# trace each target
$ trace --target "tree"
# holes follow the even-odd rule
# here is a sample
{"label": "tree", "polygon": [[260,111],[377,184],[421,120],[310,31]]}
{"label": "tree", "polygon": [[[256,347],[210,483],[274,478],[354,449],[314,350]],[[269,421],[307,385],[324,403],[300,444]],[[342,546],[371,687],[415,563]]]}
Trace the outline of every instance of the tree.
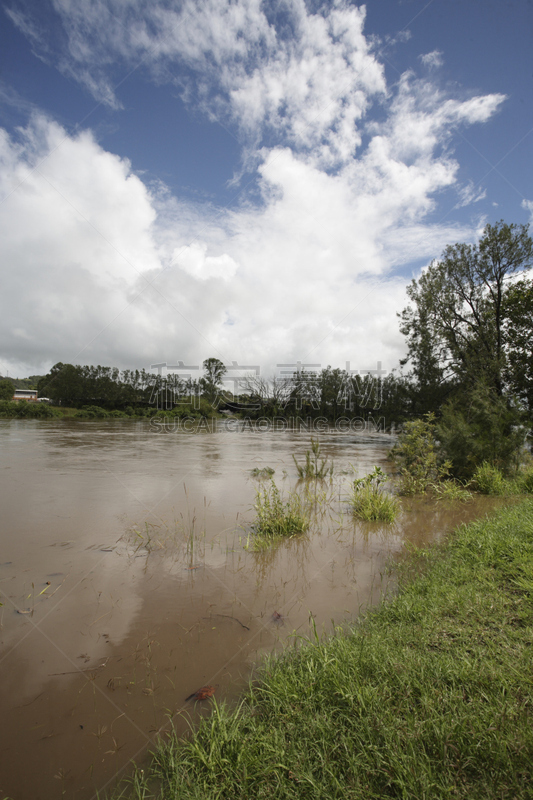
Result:
{"label": "tree", "polygon": [[506,369],[508,361],[508,327],[506,317],[510,307],[505,301],[509,279],[530,266],[533,256],[533,244],[526,225],[509,225],[501,221],[493,225],[487,224],[478,245],[458,244],[447,246],[439,260],[432,263],[418,280],[413,280],[407,291],[412,304],[402,311],[400,331],[407,337],[409,351],[406,361],[411,362],[418,390],[427,394],[428,402],[438,406],[455,386],[474,386],[481,380],[500,397],[504,394]]}
{"label": "tree", "polygon": [[213,358],[208,358],[203,363],[203,367],[205,371],[205,376],[199,380],[203,394],[211,404],[215,403],[222,389],[222,379],[228,370],[223,363],[219,359]]}
{"label": "tree", "polygon": [[511,390],[528,412],[530,419],[533,419],[533,282],[529,280],[520,280],[508,287],[504,300],[504,327],[508,348],[505,377]]}
{"label": "tree", "polygon": [[498,396],[494,390],[480,381],[471,391],[456,396],[445,403],[442,410],[442,415],[437,428],[437,433],[443,457],[449,460],[452,474],[456,477],[465,480],[471,479],[477,467],[486,462],[506,473],[516,469],[519,463],[519,457],[525,441],[526,430],[520,423],[520,414],[505,397]]}
{"label": "tree", "polygon": [[15,388],[13,383],[8,379],[0,379],[0,400],[6,400],[11,401],[13,397],[15,392]]}

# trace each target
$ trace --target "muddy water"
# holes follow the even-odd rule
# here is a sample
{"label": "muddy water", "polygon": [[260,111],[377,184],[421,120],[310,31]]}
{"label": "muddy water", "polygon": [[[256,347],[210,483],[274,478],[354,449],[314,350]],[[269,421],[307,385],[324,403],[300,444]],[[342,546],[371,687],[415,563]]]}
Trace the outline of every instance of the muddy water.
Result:
{"label": "muddy water", "polygon": [[473,503],[468,507],[412,502],[394,526],[353,522],[345,499],[354,466],[360,476],[377,464],[384,466],[391,441],[387,434],[320,434],[323,452],[335,461],[335,479],[317,492],[311,532],[260,553],[247,549],[258,481],[250,475],[253,467],[273,467],[278,485],[285,493],[298,483],[292,453],[302,460],[311,440],[309,433],[240,431],[162,432],[143,422],[74,422],[0,421],[0,720],[0,795],[15,799],[92,798],[97,790],[111,790],[132,759],[141,761],[171,719],[178,730],[185,730],[184,710],[193,718],[208,711],[209,703],[184,702],[186,697],[206,683],[215,687],[217,699],[235,700],[261,656],[308,635],[310,618],[324,632],[354,619],[362,609],[379,600],[387,586],[387,565],[408,541],[419,545],[434,541],[459,521],[481,514],[487,506]]}

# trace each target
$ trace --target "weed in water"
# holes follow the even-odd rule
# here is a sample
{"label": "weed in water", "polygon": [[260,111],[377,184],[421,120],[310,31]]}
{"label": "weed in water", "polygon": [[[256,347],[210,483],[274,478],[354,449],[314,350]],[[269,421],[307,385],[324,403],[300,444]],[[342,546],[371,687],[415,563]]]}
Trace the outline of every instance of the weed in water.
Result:
{"label": "weed in water", "polygon": [[301,466],[293,454],[293,458],[300,479],[318,479],[322,480],[333,475],[333,462],[328,466],[328,458],[321,458],[321,453],[319,440],[311,438],[311,450],[306,450],[306,462]]}
{"label": "weed in water", "polygon": [[437,500],[468,502],[472,501],[472,493],[459,482],[455,480],[451,479],[449,480],[443,480],[432,484],[431,489],[434,495]]}
{"label": "weed in water", "polygon": [[261,468],[257,467],[253,469],[252,468],[251,473],[252,477],[270,479],[274,475],[275,471],[273,468],[267,467]]}
{"label": "weed in water", "polygon": [[393,522],[399,510],[399,505],[397,499],[390,495],[384,493],[381,488],[382,484],[387,481],[388,477],[377,465],[373,471],[362,478],[354,480],[350,501],[354,515],[361,520],[370,521],[376,521]]}
{"label": "weed in water", "polygon": [[266,546],[276,539],[290,537],[303,532],[309,527],[309,515],[300,496],[295,492],[290,493],[287,501],[283,500],[273,479],[269,485],[257,489],[254,507],[256,514],[256,519],[253,525],[254,536],[249,545],[253,549],[260,549]]}

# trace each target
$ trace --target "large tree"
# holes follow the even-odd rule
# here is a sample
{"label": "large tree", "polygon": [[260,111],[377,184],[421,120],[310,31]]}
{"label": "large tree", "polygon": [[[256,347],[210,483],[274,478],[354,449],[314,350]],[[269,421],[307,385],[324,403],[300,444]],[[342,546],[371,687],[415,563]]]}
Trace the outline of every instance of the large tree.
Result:
{"label": "large tree", "polygon": [[5,378],[0,380],[0,400],[12,400],[15,392],[15,387],[13,383],[9,379]]}
{"label": "large tree", "polygon": [[203,362],[203,367],[205,372],[204,376],[200,380],[200,384],[202,393],[211,404],[216,403],[219,398],[222,391],[222,380],[227,371],[226,366],[217,358],[212,357],[207,359]]}
{"label": "large tree", "polygon": [[500,398],[505,392],[505,384],[509,363],[509,313],[513,307],[506,300],[512,278],[532,265],[533,245],[526,225],[511,225],[501,222],[487,225],[477,245],[459,244],[447,246],[440,259],[433,262],[417,280],[413,280],[407,291],[411,303],[401,314],[401,330],[407,338],[409,350],[406,361],[411,363],[418,390],[426,396],[427,410],[439,405],[454,386],[472,387],[482,381]]}
{"label": "large tree", "polygon": [[507,344],[507,362],[505,376],[511,391],[515,394],[523,406],[527,408],[530,418],[533,418],[533,280],[519,280],[508,287],[504,301],[504,314],[505,320],[504,327]]}

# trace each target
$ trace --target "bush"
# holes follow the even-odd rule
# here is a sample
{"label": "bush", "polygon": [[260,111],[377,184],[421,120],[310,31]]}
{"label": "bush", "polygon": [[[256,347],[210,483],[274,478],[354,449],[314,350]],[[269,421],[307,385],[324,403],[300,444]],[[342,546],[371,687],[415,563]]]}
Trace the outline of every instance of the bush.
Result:
{"label": "bush", "polygon": [[502,473],[497,467],[487,462],[483,462],[476,470],[473,476],[471,484],[476,491],[485,495],[501,495],[506,493],[507,485]]}
{"label": "bush", "polygon": [[361,520],[393,522],[399,510],[398,499],[384,493],[380,487],[389,478],[377,465],[373,471],[362,478],[354,480],[350,501],[354,515]]}
{"label": "bush", "polygon": [[396,444],[389,453],[389,458],[395,462],[399,470],[398,490],[400,494],[409,495],[426,492],[442,479],[448,475],[449,463],[439,463],[440,459],[436,437],[436,427],[434,414],[428,413],[424,418],[405,423]]}
{"label": "bush", "polygon": [[98,406],[91,405],[89,406],[85,406],[74,414],[74,418],[83,418],[87,419],[102,418],[106,418],[110,415],[106,410]]}
{"label": "bush", "polygon": [[521,425],[518,411],[510,407],[507,402],[481,383],[474,387],[471,393],[450,400],[443,406],[441,419],[436,430],[441,446],[443,457],[449,460],[451,472],[454,476],[463,480],[470,480],[476,471],[484,462],[498,468],[504,475],[516,469],[525,440],[526,430]]}
{"label": "bush", "polygon": [[258,488],[256,494],[256,502],[254,506],[256,513],[256,520],[253,525],[254,537],[251,549],[260,549],[278,538],[290,537],[303,532],[309,528],[309,516],[299,495],[294,492],[290,493],[288,500],[284,502],[273,479],[270,484]]}
{"label": "bush", "polygon": [[24,418],[47,419],[61,417],[62,415],[58,409],[52,407],[46,403],[40,403],[23,401],[0,401],[0,418]]}
{"label": "bush", "polygon": [[523,493],[533,493],[533,467],[531,467],[520,473],[519,473],[516,479],[516,483],[520,492]]}

